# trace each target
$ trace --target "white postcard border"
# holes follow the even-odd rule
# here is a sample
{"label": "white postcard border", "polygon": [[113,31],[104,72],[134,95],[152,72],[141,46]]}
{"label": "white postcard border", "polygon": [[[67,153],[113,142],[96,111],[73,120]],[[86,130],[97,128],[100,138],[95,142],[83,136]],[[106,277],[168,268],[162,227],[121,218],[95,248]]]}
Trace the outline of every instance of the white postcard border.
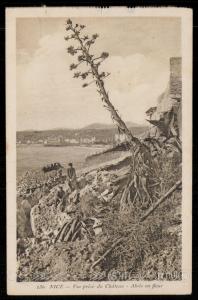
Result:
{"label": "white postcard border", "polygon": [[[129,294],[134,295],[175,294],[190,294],[192,288],[191,284],[192,264],[192,10],[185,8],[175,8],[171,7],[161,8],[129,8],[124,7],[102,8],[89,8],[81,7],[77,8],[69,7],[58,7],[48,8],[44,6],[35,8],[6,8],[6,116],[7,182],[7,291],[9,295],[113,295],[125,295]],[[182,96],[182,121],[183,159],[182,224],[182,271],[185,277],[180,281],[143,281],[89,282],[44,282],[40,283],[32,282],[16,282],[16,268],[17,264],[16,257],[16,18],[55,17],[80,17],[123,17],[147,16],[166,17],[180,17],[182,21]]]}

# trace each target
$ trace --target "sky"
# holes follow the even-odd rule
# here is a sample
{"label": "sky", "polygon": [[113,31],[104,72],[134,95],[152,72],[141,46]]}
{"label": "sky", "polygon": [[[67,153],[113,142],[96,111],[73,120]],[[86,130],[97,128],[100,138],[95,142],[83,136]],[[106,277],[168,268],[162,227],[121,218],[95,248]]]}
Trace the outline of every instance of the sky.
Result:
{"label": "sky", "polygon": [[[68,54],[66,48],[71,45],[71,41],[67,42],[63,39],[67,34],[65,30],[65,19],[61,18],[18,18],[16,26],[16,38],[17,72],[16,76],[17,98],[17,130],[41,130],[57,128],[81,128],[92,123],[113,123],[109,114],[103,106],[95,86],[91,85],[86,88],[82,88],[83,82],[79,79],[74,79],[72,73],[69,69],[69,65],[75,61],[75,57]],[[124,121],[129,121],[139,124],[146,124],[146,118],[145,112],[149,107],[156,105],[157,99],[167,86],[169,78],[169,57],[181,56],[181,26],[179,18],[155,17],[115,17],[99,18],[72,18],[73,22],[86,25],[85,34],[99,33],[99,37],[90,52],[98,56],[104,51],[109,53],[109,58],[105,60],[100,69],[112,73],[105,80],[105,86],[109,94],[110,100],[119,112]]]}

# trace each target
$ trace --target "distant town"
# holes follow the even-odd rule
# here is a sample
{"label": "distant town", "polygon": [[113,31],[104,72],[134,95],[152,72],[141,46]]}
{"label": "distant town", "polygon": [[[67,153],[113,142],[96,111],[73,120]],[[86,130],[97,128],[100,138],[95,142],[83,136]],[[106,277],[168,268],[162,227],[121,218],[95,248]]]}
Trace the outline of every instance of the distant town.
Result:
{"label": "distant town", "polygon": [[[119,144],[127,140],[125,134],[119,134],[117,129],[113,126],[101,124],[93,124],[81,129],[59,129],[39,131],[30,130],[26,131],[17,131],[17,144],[25,144],[29,145],[34,144],[41,144],[44,146],[69,146],[74,145],[78,146],[83,145],[113,145]],[[132,123],[127,124],[134,135],[138,135],[143,134],[147,130],[147,126],[139,126]]]}

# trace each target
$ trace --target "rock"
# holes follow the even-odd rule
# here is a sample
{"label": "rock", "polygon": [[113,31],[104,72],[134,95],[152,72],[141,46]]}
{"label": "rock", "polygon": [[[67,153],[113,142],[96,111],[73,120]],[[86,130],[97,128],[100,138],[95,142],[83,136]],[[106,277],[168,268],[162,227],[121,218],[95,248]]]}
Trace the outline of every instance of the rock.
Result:
{"label": "rock", "polygon": [[56,237],[59,231],[59,229],[56,229],[53,231],[53,235]]}
{"label": "rock", "polygon": [[65,191],[66,195],[69,195],[71,191],[71,190],[67,181],[65,181],[63,185],[62,183],[63,190]]}
{"label": "rock", "polygon": [[17,250],[18,254],[21,254],[25,252],[25,244],[23,239],[19,238],[17,240]]}
{"label": "rock", "polygon": [[68,202],[71,203],[78,203],[79,201],[79,191],[75,190],[69,195],[68,200]]}
{"label": "rock", "polygon": [[109,192],[109,190],[107,188],[105,191],[100,194],[103,196],[104,196],[108,194]]}
{"label": "rock", "polygon": [[89,217],[94,215],[94,207],[98,201],[98,200],[97,196],[93,194],[93,190],[90,186],[86,186],[82,191],[81,189],[80,196],[80,202],[81,210],[85,218]]}
{"label": "rock", "polygon": [[79,189],[83,189],[87,184],[86,178],[83,176],[81,176],[81,177],[77,179],[77,184],[78,182]]}
{"label": "rock", "polygon": [[90,219],[94,220],[93,228],[95,235],[98,235],[102,233],[102,224],[103,224],[101,220],[96,218],[92,218]]}
{"label": "rock", "polygon": [[61,212],[58,217],[58,222],[60,226],[61,228],[63,224],[67,221],[71,219],[71,217],[65,212]]}
{"label": "rock", "polygon": [[68,214],[76,212],[76,208],[77,209],[75,204],[73,203],[69,204],[66,208],[66,211]]}
{"label": "rock", "polygon": [[98,235],[102,233],[102,227],[101,226],[99,227],[93,228],[95,235]]}
{"label": "rock", "polygon": [[22,238],[22,237],[26,237],[27,236],[26,229],[27,218],[23,208],[21,206],[21,208],[17,210],[17,237]]}

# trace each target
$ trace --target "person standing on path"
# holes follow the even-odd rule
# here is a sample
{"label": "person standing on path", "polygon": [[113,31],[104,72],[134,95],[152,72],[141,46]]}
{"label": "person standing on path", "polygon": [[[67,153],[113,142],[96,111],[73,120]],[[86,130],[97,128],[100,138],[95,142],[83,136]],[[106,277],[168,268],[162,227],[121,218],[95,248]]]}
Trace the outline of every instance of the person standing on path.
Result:
{"label": "person standing on path", "polygon": [[75,168],[74,168],[72,163],[67,164],[70,166],[67,169],[67,177],[69,186],[71,190],[72,191],[73,191],[78,188],[77,179]]}

